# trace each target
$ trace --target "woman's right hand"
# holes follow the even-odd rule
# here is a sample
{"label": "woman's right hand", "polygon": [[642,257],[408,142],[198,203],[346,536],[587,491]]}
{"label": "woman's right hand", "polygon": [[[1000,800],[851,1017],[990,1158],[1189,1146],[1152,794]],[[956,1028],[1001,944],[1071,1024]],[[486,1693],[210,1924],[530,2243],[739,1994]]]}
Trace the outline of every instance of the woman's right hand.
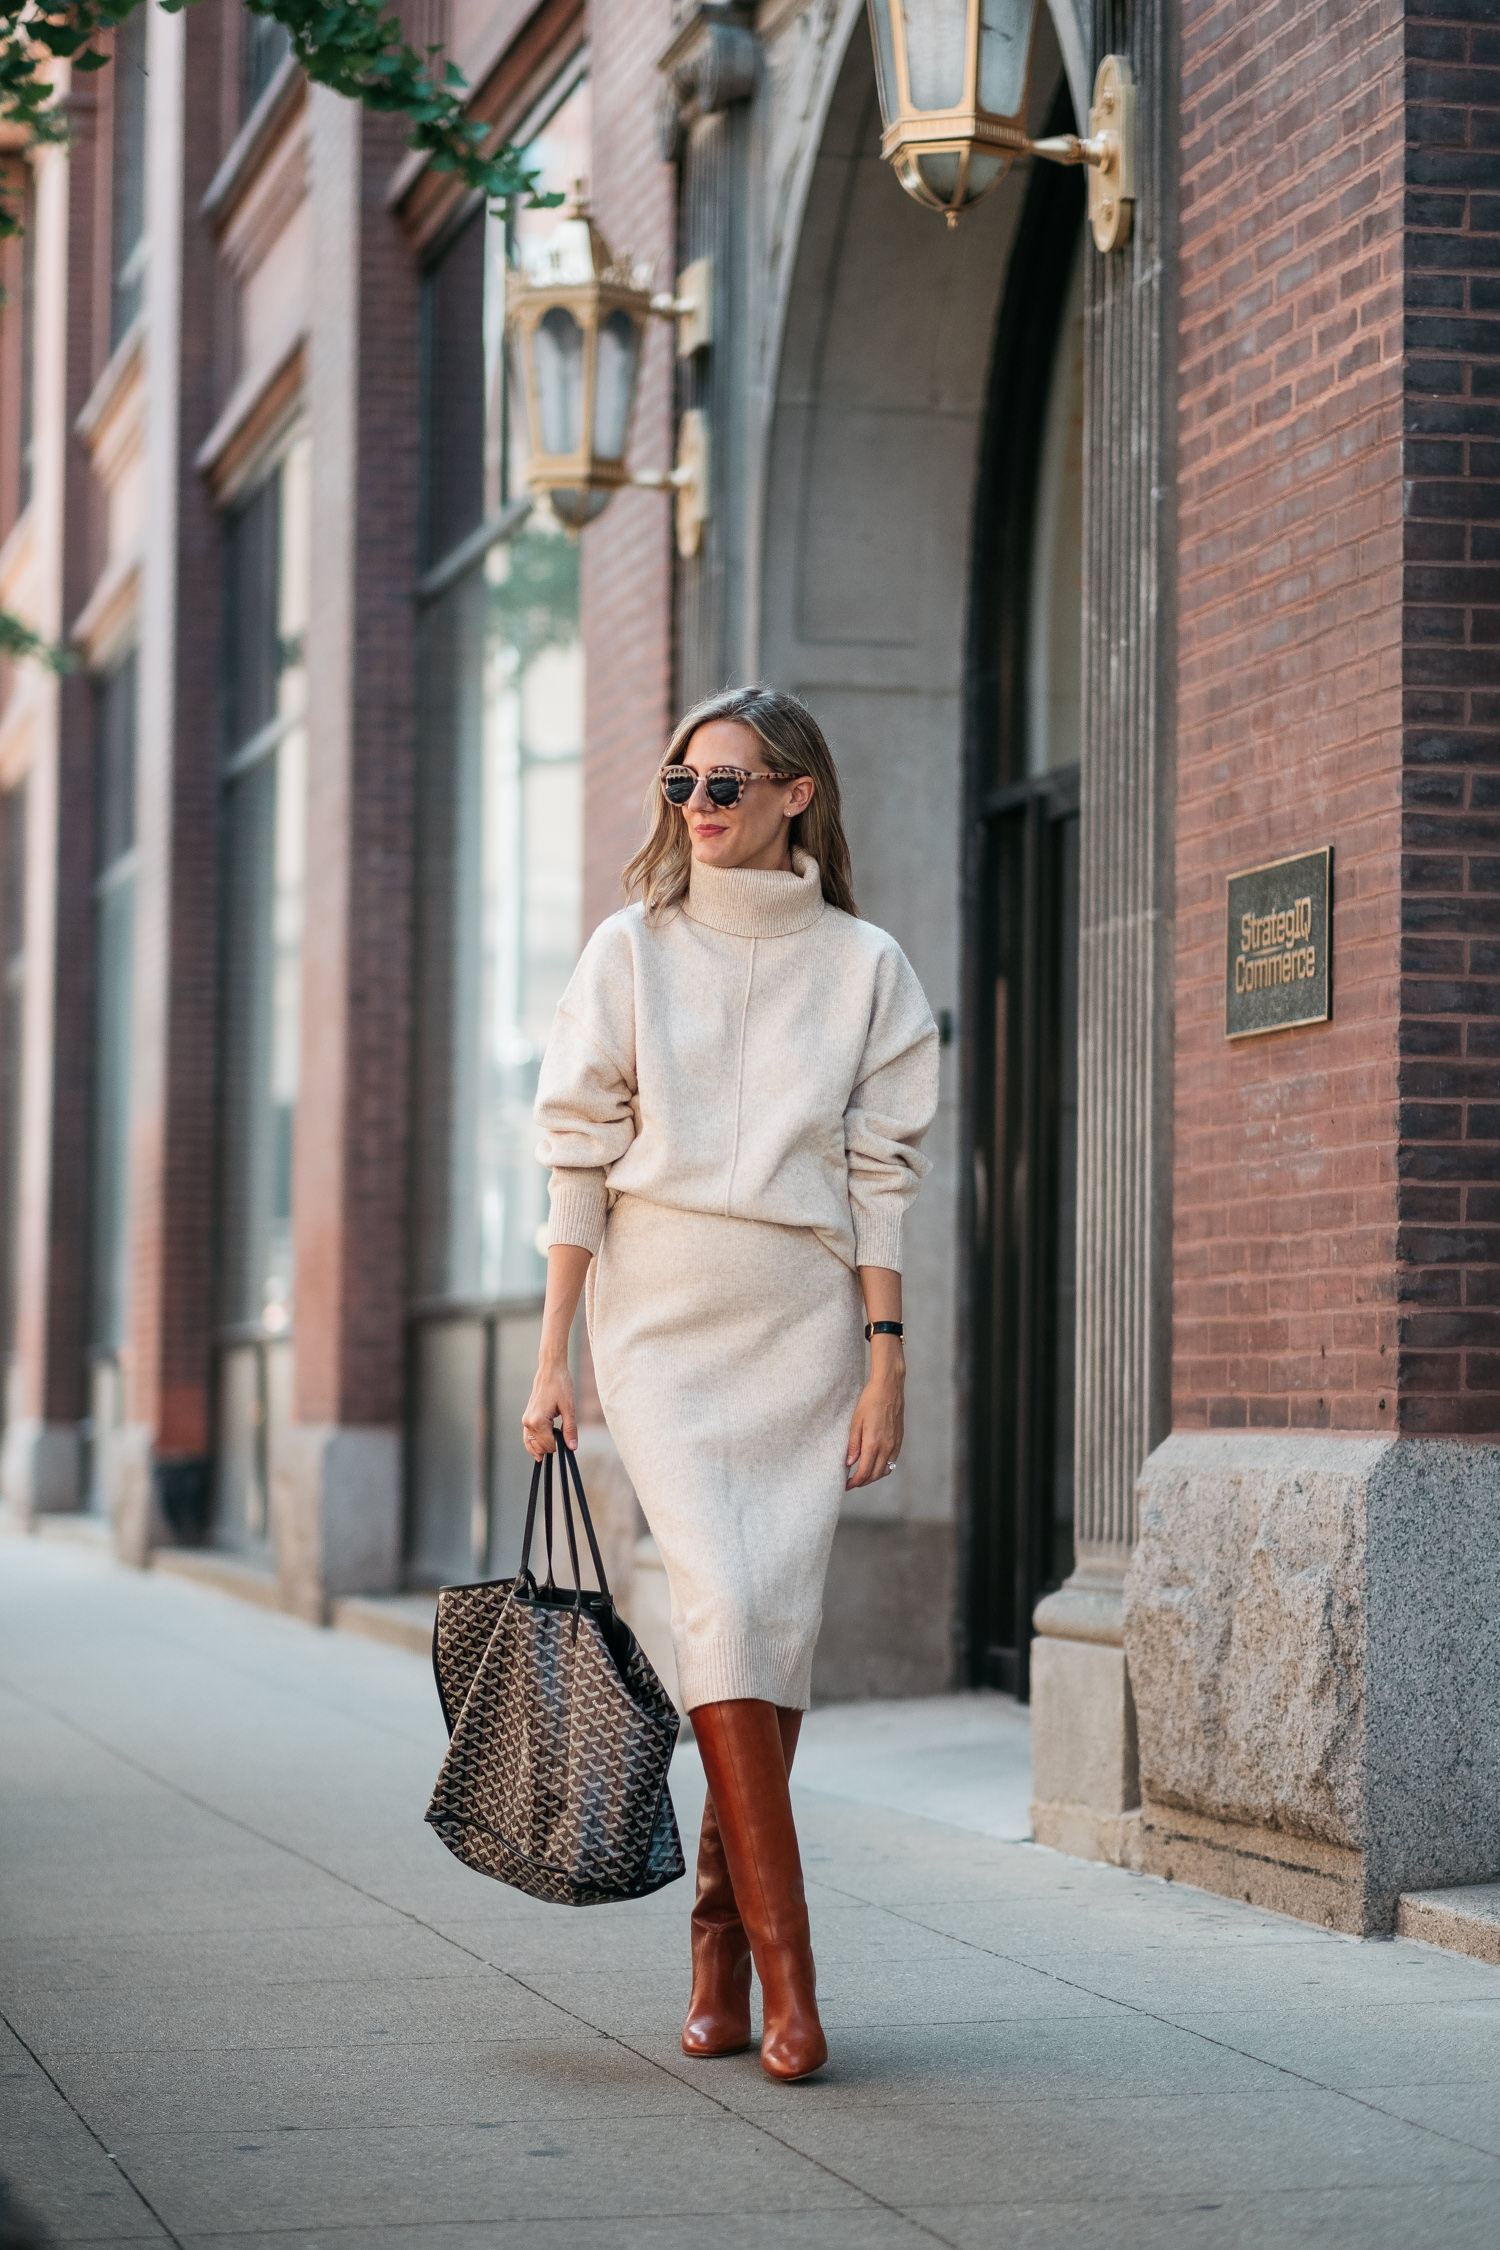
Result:
{"label": "woman's right hand", "polygon": [[555,1362],[543,1360],[539,1365],[523,1417],[523,1432],[526,1449],[536,1460],[555,1451],[554,1420],[561,1420],[564,1439],[570,1450],[577,1450],[578,1436],[573,1380],[566,1360]]}
{"label": "woman's right hand", "polygon": [[576,1309],[584,1288],[591,1252],[571,1244],[552,1244],[548,1252],[546,1289],[537,1372],[523,1417],[523,1438],[528,1451],[535,1460],[554,1452],[553,1419],[562,1420],[564,1440],[575,1451],[578,1439],[575,1398],[568,1356],[569,1339]]}

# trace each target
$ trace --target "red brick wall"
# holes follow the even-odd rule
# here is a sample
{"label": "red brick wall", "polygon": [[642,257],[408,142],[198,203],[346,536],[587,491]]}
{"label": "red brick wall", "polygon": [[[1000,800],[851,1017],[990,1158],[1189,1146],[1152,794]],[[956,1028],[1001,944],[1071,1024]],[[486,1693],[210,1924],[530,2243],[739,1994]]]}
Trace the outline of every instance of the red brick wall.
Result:
{"label": "red brick wall", "polygon": [[1406,340],[1409,357],[1406,456],[1405,781],[1399,1187],[1401,1427],[1420,1432],[1500,1434],[1500,21],[1491,0],[1415,0],[1408,26]]}
{"label": "red brick wall", "polygon": [[[1179,1426],[1391,1428],[1396,1422],[1397,1050],[1401,843],[1403,10],[1392,0],[1357,0],[1340,10],[1281,0],[1250,8],[1187,0],[1182,13],[1179,654],[1174,1410]],[[1334,1022],[1231,1045],[1223,1032],[1225,885],[1229,872],[1330,842],[1335,846]]]}
{"label": "red brick wall", "polygon": [[[672,535],[670,502],[662,494],[631,490],[617,495],[601,518],[582,535],[582,605],[587,665],[586,707],[585,924],[589,929],[622,902],[619,871],[641,838],[641,803],[671,720]],[[657,287],[667,288],[673,278],[676,170],[658,159],[653,126],[662,83],[654,65],[672,30],[670,0],[593,0],[590,16],[594,157],[593,204],[615,254],[656,259]],[[653,320],[647,343],[630,457],[635,468],[669,465],[673,443],[671,330],[667,323]]]}
{"label": "red brick wall", "polygon": [[317,850],[347,855],[325,901],[310,896],[304,956],[304,1074],[299,1103],[297,1174],[297,1412],[303,1422],[393,1425],[403,1411],[411,1092],[416,618],[420,330],[418,263],[385,204],[385,191],[405,144],[396,120],[362,117],[358,390],[350,742],[328,757],[310,795],[310,836],[325,824]]}

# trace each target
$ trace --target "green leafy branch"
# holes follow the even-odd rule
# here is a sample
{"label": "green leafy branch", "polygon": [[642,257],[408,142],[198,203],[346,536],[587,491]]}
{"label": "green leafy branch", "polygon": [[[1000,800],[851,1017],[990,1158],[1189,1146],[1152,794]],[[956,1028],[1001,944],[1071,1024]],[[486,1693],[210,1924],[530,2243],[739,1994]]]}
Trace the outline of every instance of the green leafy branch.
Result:
{"label": "green leafy branch", "polygon": [[[434,171],[457,175],[465,186],[498,203],[522,198],[533,208],[556,206],[563,196],[539,191],[539,173],[526,167],[519,151],[508,144],[484,151],[491,128],[466,114],[467,84],[460,70],[435,47],[420,55],[406,40],[398,18],[382,10],[381,0],[245,0],[250,11],[284,25],[294,55],[310,79],[374,111],[406,119],[408,146],[427,155]],[[111,54],[94,43],[151,0],[0,0],[0,122],[19,127],[33,145],[66,143],[70,132],[52,74],[58,60],[85,74],[106,67]],[[0,657],[39,659],[66,670],[67,652],[50,647],[15,618],[0,611]],[[0,241],[21,232],[18,209],[0,191]],[[179,12],[191,0],[159,0],[167,12]]]}
{"label": "green leafy branch", "polygon": [[[406,41],[399,19],[383,10],[380,0],[245,0],[251,11],[285,26],[293,52],[310,79],[372,109],[406,118],[409,146],[429,156],[434,170],[457,174],[466,186],[500,202],[523,197],[535,208],[556,205],[562,196],[538,192],[538,175],[509,144],[484,152],[490,127],[466,114],[467,85],[462,72],[435,47],[422,56]],[[111,58],[94,42],[150,0],[0,0],[0,121],[20,127],[36,144],[66,141],[67,119],[57,99],[50,66],[59,59],[81,73],[102,69]],[[0,199],[0,239],[20,230],[17,211]],[[169,12],[179,12],[190,0],[159,0]]]}
{"label": "green leafy branch", "polygon": [[14,663],[29,660],[39,661],[60,674],[76,669],[77,658],[66,646],[49,642],[9,612],[0,610],[0,659]]}

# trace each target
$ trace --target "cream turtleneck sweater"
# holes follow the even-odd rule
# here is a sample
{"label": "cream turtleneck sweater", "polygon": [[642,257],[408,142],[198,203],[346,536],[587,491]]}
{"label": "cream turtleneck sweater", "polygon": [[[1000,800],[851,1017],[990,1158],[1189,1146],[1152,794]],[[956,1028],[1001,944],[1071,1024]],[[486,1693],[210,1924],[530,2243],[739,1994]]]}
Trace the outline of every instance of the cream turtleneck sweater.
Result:
{"label": "cream turtleneck sweater", "polygon": [[538,1158],[552,1168],[550,1241],[599,1250],[610,1196],[624,1193],[666,1206],[813,1230],[846,1264],[901,1269],[901,1215],[929,1166],[918,1150],[938,1104],[937,1031],[921,987],[894,938],[824,902],[818,864],[798,852],[794,872],[716,869],[694,862],[686,900],[653,926],[638,903],[608,918],[591,937],[559,1006],[537,1086]]}

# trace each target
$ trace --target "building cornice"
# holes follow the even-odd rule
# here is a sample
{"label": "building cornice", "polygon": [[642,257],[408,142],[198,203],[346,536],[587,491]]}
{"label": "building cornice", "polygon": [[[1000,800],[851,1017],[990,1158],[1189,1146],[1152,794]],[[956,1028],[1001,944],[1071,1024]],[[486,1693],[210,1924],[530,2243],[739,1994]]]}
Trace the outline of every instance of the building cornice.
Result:
{"label": "building cornice", "polygon": [[657,148],[664,161],[675,161],[680,153],[684,134],[698,118],[720,112],[752,97],[758,78],[760,45],[753,26],[754,9],[743,0],[696,0],[683,14],[674,35],[658,58],[657,68],[666,81],[658,114]]}
{"label": "building cornice", "polygon": [[227,272],[239,284],[245,283],[268,257],[310,189],[310,122],[305,103],[288,112],[279,131],[262,145],[255,167],[246,174],[218,227],[219,250]]}
{"label": "building cornice", "polygon": [[141,407],[147,314],[142,310],[126,329],[76,417],[73,430],[88,449],[102,476],[109,474],[103,464],[118,454],[122,423]]}
{"label": "building cornice", "polygon": [[205,476],[217,503],[231,499],[294,424],[301,410],[306,373],[307,338],[300,333],[270,366],[252,370],[237,383],[222,413],[195,455],[195,467]]}
{"label": "building cornice", "polygon": [[294,56],[286,56],[250,112],[201,199],[199,210],[217,231],[223,231],[256,178],[268,153],[295,116],[307,106],[307,80]]}
{"label": "building cornice", "polygon": [[134,622],[138,601],[142,554],[138,548],[114,559],[105,569],[70,629],[69,640],[77,647],[87,668],[97,669],[118,651]]}
{"label": "building cornice", "polygon": [[0,547],[0,605],[16,607],[34,562],[36,539],[36,508],[33,501],[20,513]]}

